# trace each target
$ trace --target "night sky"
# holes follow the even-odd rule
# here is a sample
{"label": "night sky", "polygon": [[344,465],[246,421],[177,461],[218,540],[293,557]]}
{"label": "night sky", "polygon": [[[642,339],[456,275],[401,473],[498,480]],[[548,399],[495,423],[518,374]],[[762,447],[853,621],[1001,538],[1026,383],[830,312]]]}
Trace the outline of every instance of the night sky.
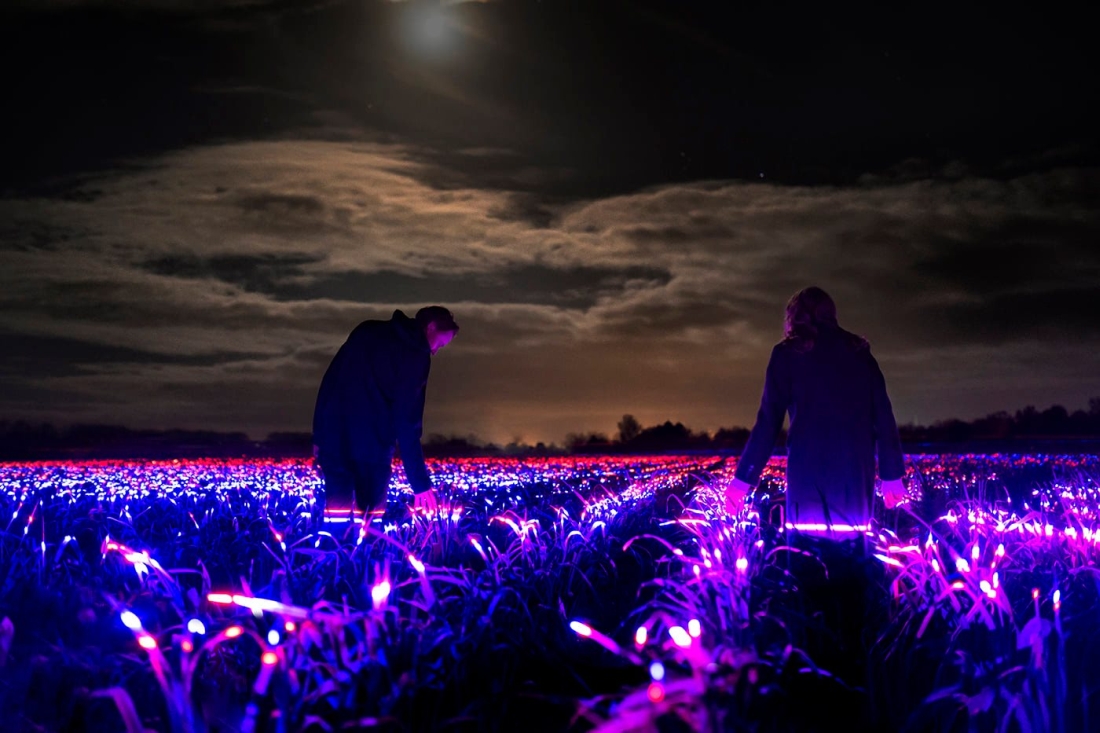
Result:
{"label": "night sky", "polygon": [[4,146],[0,183],[0,419],[247,431],[308,431],[317,387],[329,359],[358,321],[436,303],[451,306],[463,330],[434,360],[424,430],[497,440],[558,441],[569,431],[613,431],[624,412],[648,425],[671,418],[698,430],[752,424],[771,345],[781,338],[785,300],[804,285],[822,285],[837,300],[841,324],[870,338],[902,424],[1061,403],[1073,410],[1100,393],[1100,182],[1094,25],[1052,6],[941,12],[919,3],[890,15],[841,17],[828,2],[815,11],[769,3],[751,11],[723,1],[284,2],[192,0],[9,0],[0,13]]}

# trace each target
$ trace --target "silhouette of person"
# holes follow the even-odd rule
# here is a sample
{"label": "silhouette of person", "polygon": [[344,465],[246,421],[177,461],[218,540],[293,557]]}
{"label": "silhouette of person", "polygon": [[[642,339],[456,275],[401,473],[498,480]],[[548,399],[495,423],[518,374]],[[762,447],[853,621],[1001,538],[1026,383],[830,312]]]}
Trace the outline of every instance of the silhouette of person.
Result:
{"label": "silhouette of person", "polygon": [[863,534],[870,522],[874,492],[876,448],[885,505],[890,509],[908,498],[903,485],[904,465],[899,436],[883,375],[865,339],[838,326],[835,303],[823,289],[811,286],[796,293],[786,306],[785,338],[772,349],[757,419],[725,495],[727,509],[734,514],[760,479],[787,412],[790,416],[787,469],[786,528],[818,536]]}
{"label": "silhouette of person", "polygon": [[450,342],[460,329],[449,309],[431,305],[418,311],[412,320],[398,309],[389,321],[371,320],[360,322],[337,352],[320,383],[313,419],[314,454],[325,482],[325,511],[330,515],[358,511],[378,516],[384,513],[395,443],[399,448],[405,472],[414,493],[414,508],[430,512],[438,510],[437,497],[427,471],[421,443],[423,415],[431,357]]}

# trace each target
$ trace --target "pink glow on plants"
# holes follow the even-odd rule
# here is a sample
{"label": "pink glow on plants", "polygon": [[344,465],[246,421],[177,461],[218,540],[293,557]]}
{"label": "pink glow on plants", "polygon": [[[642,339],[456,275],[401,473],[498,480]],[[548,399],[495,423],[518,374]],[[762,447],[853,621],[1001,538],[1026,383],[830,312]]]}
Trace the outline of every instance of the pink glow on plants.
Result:
{"label": "pink glow on plants", "polygon": [[[39,517],[24,545],[36,565],[43,541],[60,569],[80,556],[71,528],[47,521],[80,490],[99,494],[77,513],[83,519],[90,508],[107,516],[100,521],[142,551],[105,539],[103,566],[125,582],[116,590],[115,613],[147,596],[160,605],[140,603],[136,628],[122,619],[148,654],[139,656],[147,674],[181,674],[224,640],[246,634],[258,643],[263,667],[252,694],[260,695],[271,678],[290,690],[308,688],[312,654],[327,656],[338,676],[367,659],[385,660],[396,680],[401,663],[390,651],[395,643],[469,634],[471,616],[450,612],[448,604],[468,603],[489,629],[520,627],[531,574],[546,581],[542,607],[577,634],[651,673],[628,697],[648,706],[651,684],[659,683],[660,700],[692,698],[709,683],[708,665],[736,663],[752,642],[743,625],[749,614],[750,573],[774,570],[773,549],[786,543],[780,514],[762,517],[747,508],[734,522],[676,483],[700,467],[700,458],[600,458],[519,462],[510,459],[432,463],[430,469],[470,505],[460,522],[406,525],[390,511],[384,529],[319,532],[308,518],[317,477],[301,463],[176,463],[155,468],[115,463],[111,470],[81,467],[80,488],[59,488],[53,507],[16,509],[9,535],[18,547],[21,517]],[[970,468],[945,517],[892,517],[887,527],[790,523],[791,530],[867,532],[892,596],[892,610],[917,639],[984,626],[1013,646],[1033,617],[1055,629],[1033,635],[1040,640],[1060,630],[1062,596],[1073,597],[1074,611],[1092,596],[1075,584],[1100,563],[1094,488],[1089,487],[1032,492],[1027,513],[1019,517],[1005,504],[980,504],[971,490],[983,474]],[[604,568],[610,552],[657,564],[654,600],[606,623],[634,644],[625,649],[588,623],[567,619],[604,599],[588,587],[591,566]],[[174,542],[184,546],[214,528],[234,541],[249,537],[254,565],[234,566],[224,557],[190,566],[142,534],[153,514],[143,496],[155,498],[169,513]],[[310,572],[337,565],[350,581],[284,596],[271,573]],[[915,458],[931,491],[954,481],[955,458]],[[233,626],[210,639],[189,636],[206,630],[192,614],[205,612]],[[157,638],[141,630],[142,620],[155,629],[176,629],[171,644],[186,654],[159,653]],[[1034,590],[1034,617],[1025,600],[1032,582],[1061,587],[1045,607]],[[210,586],[228,589],[205,597],[210,606],[196,608],[182,591]],[[768,666],[749,662],[742,679],[753,683]],[[377,593],[392,602],[383,614],[370,611]],[[251,593],[304,599],[300,608]],[[529,492],[532,483],[553,487],[554,497]],[[24,479],[3,514],[21,505]],[[566,646],[590,659],[594,651],[582,642]],[[351,684],[334,675],[335,694],[346,694]],[[176,688],[166,686],[165,699],[190,699]],[[678,680],[666,681],[664,664],[674,664]],[[771,485],[782,491],[781,470],[770,474]],[[257,719],[257,730],[276,725],[275,719]],[[671,641],[653,644],[668,628]],[[285,668],[285,678],[274,677],[277,663]],[[198,579],[208,566],[215,580]],[[355,550],[356,533],[367,539]],[[164,572],[153,556],[174,569]],[[178,517],[166,508],[178,501]],[[713,470],[732,473],[732,463]],[[1044,649],[1042,665],[1054,664]]]}
{"label": "pink glow on plants", "polygon": [[882,562],[886,564],[901,568],[906,566],[902,562],[894,558],[881,554],[875,553],[874,557],[878,559]]}
{"label": "pink glow on plants", "polygon": [[834,524],[820,523],[791,523],[789,522],[785,525],[788,530],[792,530],[802,532],[824,532],[847,533],[864,533],[870,530],[871,525],[867,524],[848,524],[838,523]]}

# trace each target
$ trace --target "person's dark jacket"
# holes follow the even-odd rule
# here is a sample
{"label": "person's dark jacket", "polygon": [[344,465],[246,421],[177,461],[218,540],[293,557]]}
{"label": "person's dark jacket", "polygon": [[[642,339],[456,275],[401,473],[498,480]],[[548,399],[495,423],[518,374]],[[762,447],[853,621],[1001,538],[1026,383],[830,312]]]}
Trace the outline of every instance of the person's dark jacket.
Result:
{"label": "person's dark jacket", "polygon": [[399,447],[405,472],[414,491],[419,493],[432,488],[425,464],[421,442],[426,387],[431,361],[429,345],[421,326],[400,311],[395,311],[390,321],[365,321],[354,329],[331,362],[321,383],[314,412],[313,434],[322,467],[328,462],[354,466],[392,461],[395,442]]}
{"label": "person's dark jacket", "polygon": [[904,473],[903,456],[897,428],[881,370],[864,340],[838,327],[822,327],[810,349],[790,338],[776,345],[772,351],[757,419],[734,475],[755,487],[768,460],[782,426],[785,412],[789,412],[786,512],[787,522],[798,524],[866,524],[871,515],[877,452],[879,476],[884,480],[900,479]]}

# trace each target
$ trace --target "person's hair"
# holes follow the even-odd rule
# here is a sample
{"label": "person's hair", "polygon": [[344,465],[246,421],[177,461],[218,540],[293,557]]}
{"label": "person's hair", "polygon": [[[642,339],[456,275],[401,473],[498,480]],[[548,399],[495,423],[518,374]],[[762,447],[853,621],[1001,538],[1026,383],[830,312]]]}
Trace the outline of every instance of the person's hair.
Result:
{"label": "person's hair", "polygon": [[415,320],[421,329],[426,329],[430,323],[435,323],[437,331],[444,332],[459,332],[459,327],[450,310],[441,306],[430,306],[420,309],[415,316]]}
{"label": "person's hair", "polygon": [[839,328],[835,301],[820,287],[807,287],[794,294],[788,302],[786,307],[784,329],[785,341],[792,343],[798,351],[808,351],[813,348],[816,338],[822,328],[836,328],[847,336],[852,346],[859,349],[868,347],[868,342],[862,337]]}

